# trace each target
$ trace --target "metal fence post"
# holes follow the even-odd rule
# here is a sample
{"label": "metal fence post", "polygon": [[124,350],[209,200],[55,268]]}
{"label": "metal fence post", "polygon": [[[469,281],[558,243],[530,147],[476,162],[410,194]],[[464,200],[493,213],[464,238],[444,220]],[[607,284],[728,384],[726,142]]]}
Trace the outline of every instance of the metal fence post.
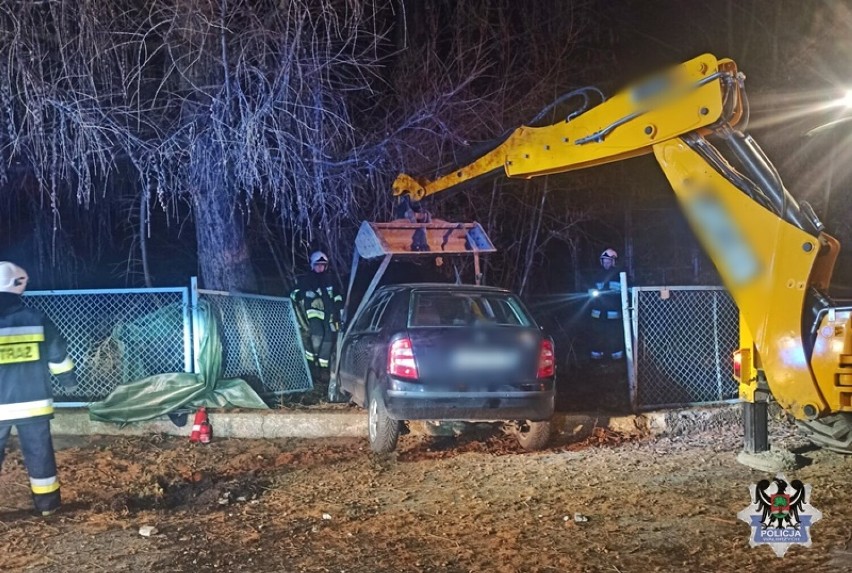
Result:
{"label": "metal fence post", "polygon": [[189,289],[184,289],[182,296],[182,309],[183,329],[184,351],[184,372],[193,372],[193,346],[190,299]]}
{"label": "metal fence post", "polygon": [[634,341],[631,316],[633,310],[629,303],[627,281],[627,276],[625,272],[619,273],[620,283],[620,291],[622,308],[623,331],[625,347],[625,353],[628,381],[628,389],[631,405],[635,410],[636,382],[635,362],[634,349]]}
{"label": "metal fence post", "polygon": [[193,353],[192,372],[199,374],[201,371],[199,363],[200,351],[200,344],[203,334],[202,329],[200,324],[199,309],[198,305],[199,301],[197,277],[193,276],[189,279],[191,284],[190,290],[192,321],[191,319],[192,329],[192,339]]}
{"label": "metal fence post", "polygon": [[631,368],[629,372],[629,383],[631,395],[631,405],[634,411],[638,409],[638,361],[641,359],[639,355],[639,334],[638,325],[640,309],[639,304],[639,293],[636,287],[631,289],[632,300],[631,307],[631,313],[633,350]]}

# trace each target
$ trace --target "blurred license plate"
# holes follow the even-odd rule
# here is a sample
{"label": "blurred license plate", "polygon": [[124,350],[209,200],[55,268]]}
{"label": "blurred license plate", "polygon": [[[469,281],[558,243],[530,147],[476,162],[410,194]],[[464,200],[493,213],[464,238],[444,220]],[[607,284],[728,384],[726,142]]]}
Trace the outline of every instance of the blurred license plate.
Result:
{"label": "blurred license plate", "polygon": [[454,353],[452,360],[452,366],[459,370],[501,370],[515,368],[519,363],[519,358],[516,353],[493,350],[459,350]]}

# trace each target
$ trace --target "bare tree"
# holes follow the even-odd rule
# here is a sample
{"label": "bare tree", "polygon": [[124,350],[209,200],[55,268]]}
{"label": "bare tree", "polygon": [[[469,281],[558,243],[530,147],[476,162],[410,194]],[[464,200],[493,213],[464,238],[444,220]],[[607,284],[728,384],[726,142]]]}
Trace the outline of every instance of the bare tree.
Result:
{"label": "bare tree", "polygon": [[[4,0],[0,8],[0,102],[0,187],[9,190],[26,179],[36,195],[25,202],[48,213],[55,239],[70,214],[69,201],[91,211],[98,203],[118,204],[116,221],[131,221],[135,229],[133,262],[150,284],[152,212],[158,208],[177,219],[191,209],[195,225],[200,272],[206,287],[255,291],[257,285],[251,246],[270,250],[280,273],[292,276],[293,268],[313,247],[329,247],[337,269],[346,269],[358,220],[390,217],[389,185],[398,171],[436,172],[440,165],[464,160],[465,151],[476,152],[471,141],[493,139],[530,118],[548,100],[581,81],[588,62],[571,63],[578,36],[588,18],[588,3],[555,1],[524,6],[512,1],[405,2],[398,0],[152,0],[143,5],[129,0],[110,2],[36,2]],[[489,219],[498,235],[523,237],[493,266],[505,280],[520,275],[527,284],[546,241],[569,232],[548,217],[552,200],[527,202],[527,198],[543,196],[536,181],[526,194],[511,184],[501,185],[499,197],[488,193],[440,203],[448,217],[455,214]],[[97,231],[98,241],[111,241],[109,233]]]}
{"label": "bare tree", "polygon": [[166,210],[177,202],[189,202],[195,215],[200,271],[208,287],[251,291],[256,287],[245,229],[253,199],[259,197],[274,205],[280,224],[292,232],[298,243],[335,240],[358,188],[371,178],[358,156],[350,100],[353,93],[369,90],[384,34],[375,25],[382,5],[344,0],[257,2],[241,0],[160,0],[141,8],[131,1],[108,3],[5,2],[0,7],[0,28],[9,39],[0,46],[4,123],[0,183],[7,182],[9,164],[33,175],[57,221],[62,199],[69,195],[85,206],[100,197],[111,198],[110,184],[120,180],[120,169],[134,171],[143,253],[151,198]]}

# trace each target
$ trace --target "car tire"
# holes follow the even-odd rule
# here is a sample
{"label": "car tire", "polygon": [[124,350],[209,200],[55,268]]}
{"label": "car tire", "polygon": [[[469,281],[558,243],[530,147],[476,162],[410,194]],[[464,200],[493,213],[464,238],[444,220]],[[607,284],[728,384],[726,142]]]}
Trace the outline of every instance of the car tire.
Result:
{"label": "car tire", "polygon": [[390,418],[388,414],[380,388],[371,380],[368,386],[367,408],[368,412],[368,430],[370,446],[373,452],[382,454],[393,452],[396,448],[400,432],[400,421]]}
{"label": "car tire", "polygon": [[551,425],[550,421],[524,421],[518,423],[516,429],[516,437],[521,448],[527,451],[536,451],[544,449],[549,441],[551,432]]}

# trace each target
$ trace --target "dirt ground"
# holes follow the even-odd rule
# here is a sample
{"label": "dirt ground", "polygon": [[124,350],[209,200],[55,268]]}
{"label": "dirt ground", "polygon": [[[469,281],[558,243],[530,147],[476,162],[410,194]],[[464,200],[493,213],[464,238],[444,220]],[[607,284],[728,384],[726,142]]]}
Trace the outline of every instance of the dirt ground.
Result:
{"label": "dirt ground", "polygon": [[[735,426],[686,436],[651,439],[617,435],[600,429],[581,443],[560,443],[541,453],[521,453],[508,436],[482,429],[454,438],[405,435],[398,453],[381,458],[370,454],[365,439],[251,441],[218,439],[208,446],[192,445],[182,438],[57,438],[65,508],[47,520],[31,514],[27,480],[18,451],[12,450],[0,475],[0,569],[5,571],[80,572],[166,571],[170,573],[215,571],[375,573],[382,572],[512,572],[595,571],[615,573],[658,571],[852,571],[852,458],[811,449],[787,427],[773,427],[774,442],[798,449],[811,464],[786,476],[812,484],[812,502],[825,516],[812,528],[813,547],[792,547],[785,558],[777,559],[768,547],[748,547],[749,527],[735,517],[748,503],[748,485],[768,476],[736,464],[741,434]],[[138,533],[147,524],[157,528],[150,538]],[[588,520],[575,522],[575,512]]]}

